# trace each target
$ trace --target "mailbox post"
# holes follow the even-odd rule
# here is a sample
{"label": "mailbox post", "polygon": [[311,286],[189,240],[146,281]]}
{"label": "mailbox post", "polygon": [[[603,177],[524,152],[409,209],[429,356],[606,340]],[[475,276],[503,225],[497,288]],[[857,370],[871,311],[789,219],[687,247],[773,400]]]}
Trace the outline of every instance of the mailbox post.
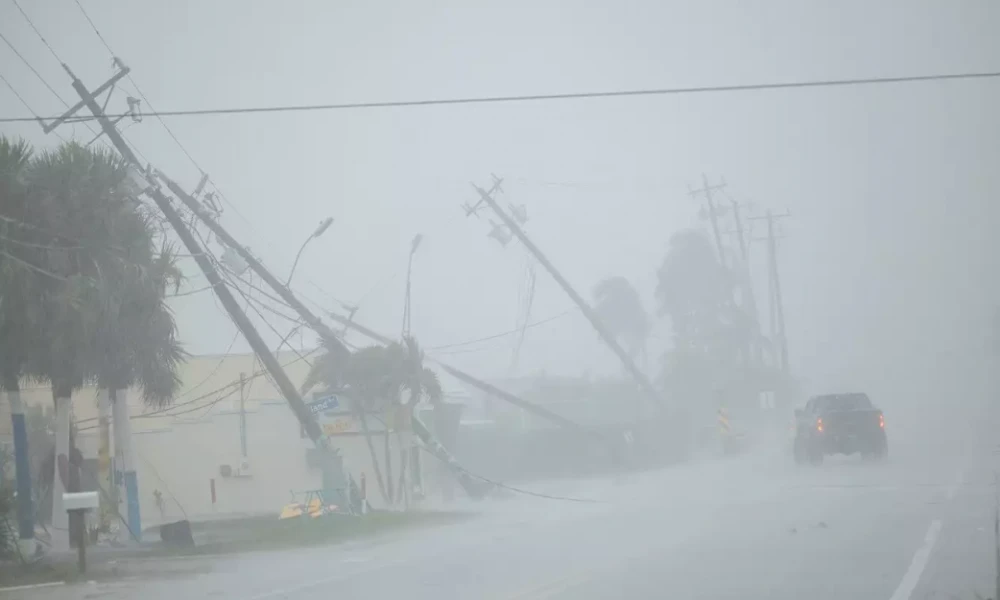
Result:
{"label": "mailbox post", "polygon": [[99,497],[97,492],[63,493],[63,506],[70,515],[76,514],[77,518],[74,519],[77,529],[76,533],[78,542],[78,565],[81,573],[86,573],[86,547],[87,541],[85,515],[88,510],[93,510],[99,508]]}

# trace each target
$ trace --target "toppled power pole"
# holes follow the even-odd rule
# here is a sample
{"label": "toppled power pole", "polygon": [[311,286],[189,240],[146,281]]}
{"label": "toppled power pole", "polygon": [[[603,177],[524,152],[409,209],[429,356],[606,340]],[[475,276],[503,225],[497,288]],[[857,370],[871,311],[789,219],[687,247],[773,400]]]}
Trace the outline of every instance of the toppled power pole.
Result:
{"label": "toppled power pole", "polygon": [[475,184],[471,184],[481,197],[477,204],[466,207],[467,215],[474,215],[482,204],[488,206],[500,219],[502,223],[532,254],[580,309],[607,346],[613,351],[653,405],[659,407],[663,407],[663,400],[650,381],[620,345],[614,335],[608,330],[599,317],[586,301],[572,286],[522,230],[517,220],[525,221],[524,215],[510,215],[499,206],[493,195],[500,187],[503,180],[494,176],[494,184],[490,191],[485,190]]}
{"label": "toppled power pole", "polygon": [[[324,492],[329,493],[331,498],[339,493],[343,496],[339,501],[346,506],[352,506],[349,496],[343,489],[344,476],[341,465],[335,463],[332,449],[314,417],[297,390],[248,317],[242,310],[217,270],[167,196],[163,194],[154,178],[147,173],[146,180],[149,185],[144,191],[151,197],[201,269],[225,309],[275,382],[310,439],[324,453]],[[142,164],[98,104],[93,95],[67,66],[63,65],[72,78],[75,91],[81,96],[81,102],[78,107],[86,106],[97,120],[105,134],[123,157],[133,166],[142,170]],[[129,69],[119,63],[121,70],[111,81],[127,75]],[[105,89],[111,87],[107,83],[97,89]],[[196,214],[202,215],[202,210],[199,205]],[[69,113],[60,119],[68,118]]]}
{"label": "toppled power pole", "polygon": [[[222,244],[236,253],[287,304],[298,313],[307,326],[317,332],[330,348],[340,348],[346,357],[349,352],[332,329],[304,305],[288,287],[274,276],[255,256],[224,229],[211,211],[172,180],[159,171],[154,175],[164,182],[169,190],[211,230]],[[445,464],[470,496],[476,497],[482,494],[483,486],[467,472],[418,419],[414,419],[414,433],[422,440],[429,451]],[[301,396],[291,387],[305,410],[305,417],[310,422],[310,426],[300,417],[302,423],[311,439],[315,442],[314,434],[323,440],[324,448],[330,447],[315,419],[301,401]],[[201,252],[190,252],[203,259],[210,268],[214,268]],[[130,161],[139,164],[122,139],[121,144],[131,155]],[[467,379],[482,387],[486,385],[466,374]],[[345,319],[345,324],[358,329],[358,325]],[[218,292],[221,286],[210,280],[213,288]],[[560,418],[546,411],[545,417]],[[114,76],[119,79],[127,73],[127,66],[125,72]],[[389,343],[386,339],[381,338],[382,343]],[[231,296],[228,289],[224,289],[225,293]],[[299,412],[293,407],[298,417]]]}

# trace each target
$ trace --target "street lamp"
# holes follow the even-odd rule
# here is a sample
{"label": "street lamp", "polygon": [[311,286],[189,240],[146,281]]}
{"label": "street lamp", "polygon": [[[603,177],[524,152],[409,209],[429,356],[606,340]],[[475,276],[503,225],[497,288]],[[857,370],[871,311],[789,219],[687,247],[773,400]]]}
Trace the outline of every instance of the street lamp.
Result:
{"label": "street lamp", "polygon": [[302,253],[310,241],[321,236],[332,224],[334,220],[331,216],[320,222],[315,231],[304,241],[297,254],[285,285],[287,287],[290,283]]}
{"label": "street lamp", "polygon": [[409,335],[410,321],[410,304],[411,278],[413,257],[423,238],[422,234],[417,234],[413,239],[411,243],[411,250],[409,254],[408,261],[404,306],[403,325],[403,336]]}

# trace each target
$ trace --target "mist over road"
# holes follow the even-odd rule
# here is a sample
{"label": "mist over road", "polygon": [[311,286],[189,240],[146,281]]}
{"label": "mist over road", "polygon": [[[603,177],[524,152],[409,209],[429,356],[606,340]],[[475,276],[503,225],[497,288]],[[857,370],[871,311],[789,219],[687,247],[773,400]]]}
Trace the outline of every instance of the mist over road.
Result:
{"label": "mist over road", "polygon": [[992,595],[995,492],[992,432],[999,421],[983,396],[948,418],[948,406],[910,418],[889,411],[890,461],[869,465],[856,458],[830,457],[821,467],[798,467],[792,463],[785,439],[758,445],[752,453],[727,459],[706,459],[658,471],[633,475],[622,481],[598,480],[531,484],[529,490],[597,501],[592,503],[546,500],[524,496],[470,506],[481,514],[471,521],[432,530],[414,531],[390,539],[353,542],[331,547],[270,552],[209,559],[211,572],[167,579],[133,580],[4,593],[10,599],[116,598],[171,599],[219,598],[243,600],[337,598],[730,598],[971,598]]}

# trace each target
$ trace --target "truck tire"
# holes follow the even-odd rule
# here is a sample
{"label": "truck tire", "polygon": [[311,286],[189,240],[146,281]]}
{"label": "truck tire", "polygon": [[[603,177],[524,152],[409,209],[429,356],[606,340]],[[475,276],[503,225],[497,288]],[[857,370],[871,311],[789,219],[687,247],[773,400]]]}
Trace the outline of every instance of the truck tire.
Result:
{"label": "truck tire", "polygon": [[883,439],[880,444],[876,452],[875,460],[879,462],[885,462],[888,458],[888,444],[886,439]]}

